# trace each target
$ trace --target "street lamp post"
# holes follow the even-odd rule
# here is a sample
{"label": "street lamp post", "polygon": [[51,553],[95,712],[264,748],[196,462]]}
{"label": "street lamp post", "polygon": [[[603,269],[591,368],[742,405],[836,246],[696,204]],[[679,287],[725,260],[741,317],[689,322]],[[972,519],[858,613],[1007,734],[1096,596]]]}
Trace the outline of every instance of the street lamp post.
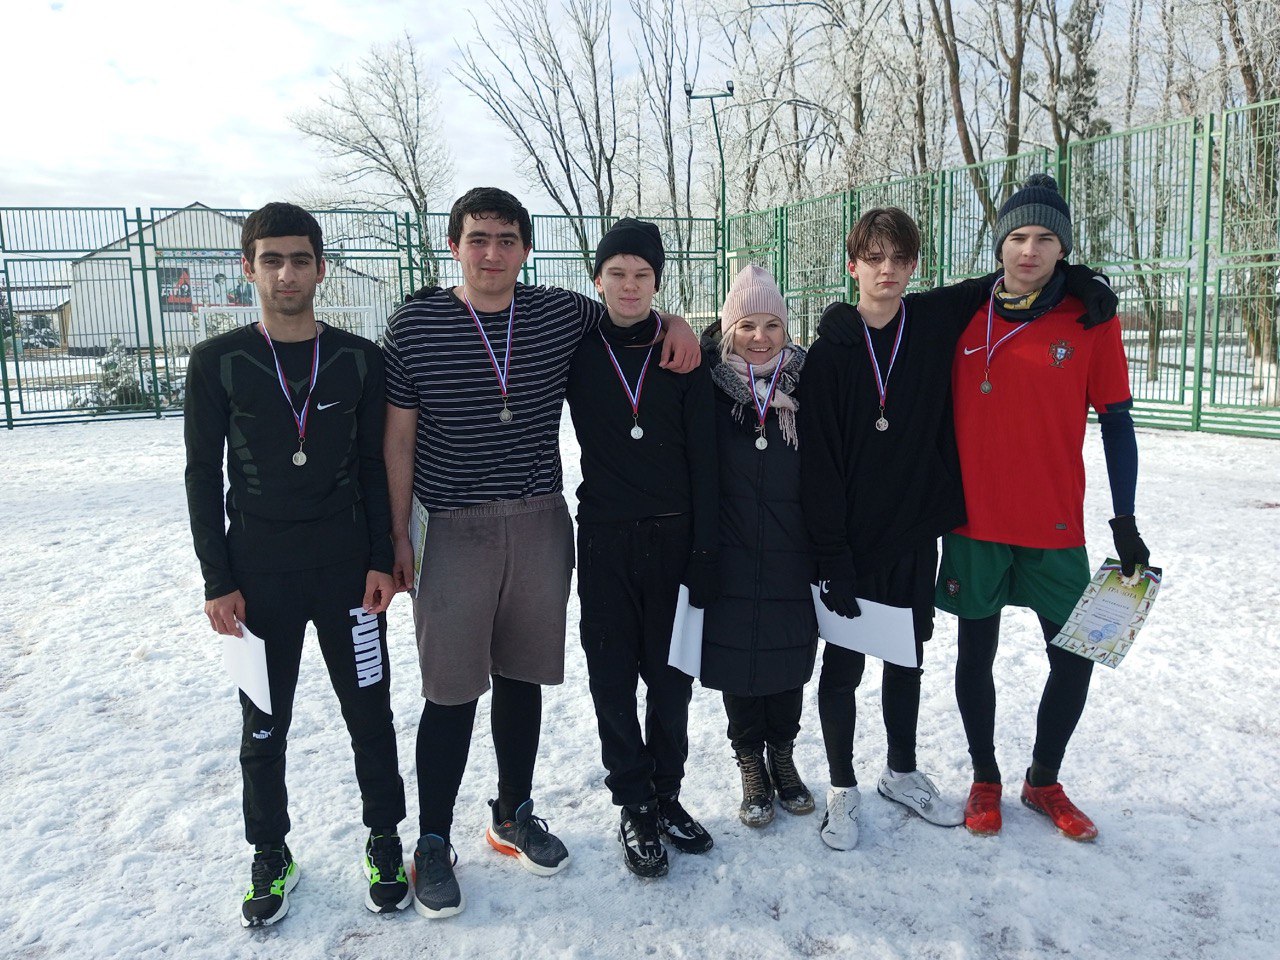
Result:
{"label": "street lamp post", "polygon": [[717,99],[734,97],[734,84],[732,80],[726,82],[724,91],[695,93],[692,83],[685,83],[684,90],[688,101],[706,99],[710,102],[719,157],[720,175],[718,266],[717,277],[717,303],[722,302],[727,288],[727,221],[725,161],[716,105]]}

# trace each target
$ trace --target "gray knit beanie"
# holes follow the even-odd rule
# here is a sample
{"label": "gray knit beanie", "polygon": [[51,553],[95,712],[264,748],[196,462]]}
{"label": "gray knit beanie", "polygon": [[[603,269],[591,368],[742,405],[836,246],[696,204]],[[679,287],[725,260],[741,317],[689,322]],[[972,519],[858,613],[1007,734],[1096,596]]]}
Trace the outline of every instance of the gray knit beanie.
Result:
{"label": "gray knit beanie", "polygon": [[1073,247],[1073,239],[1070,207],[1060,193],[1055,179],[1047,174],[1032,174],[1025,182],[1000,208],[994,233],[994,250],[997,261],[1001,260],[1002,245],[1011,232],[1034,224],[1050,230],[1060,239],[1064,255],[1069,254]]}
{"label": "gray knit beanie", "polygon": [[787,304],[769,271],[755,265],[748,265],[734,278],[721,311],[721,333],[726,336],[743,317],[758,313],[776,316],[786,327],[788,320]]}

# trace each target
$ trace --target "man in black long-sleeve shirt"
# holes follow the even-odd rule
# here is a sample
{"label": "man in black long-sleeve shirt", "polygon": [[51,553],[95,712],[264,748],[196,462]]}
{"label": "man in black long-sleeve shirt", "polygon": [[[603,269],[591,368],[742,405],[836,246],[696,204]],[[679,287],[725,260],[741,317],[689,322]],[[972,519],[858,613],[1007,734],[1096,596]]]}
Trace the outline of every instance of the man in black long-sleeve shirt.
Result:
{"label": "man in black long-sleeve shirt", "polygon": [[[595,283],[609,309],[596,334],[585,337],[574,353],[566,395],[581,448],[583,481],[578,490],[578,588],[581,605],[581,632],[612,799],[621,809],[619,836],[628,870],[644,878],[666,875],[668,864],[661,833],[679,850],[699,854],[712,848],[711,836],[680,804],[679,793],[688,752],[687,725],[692,679],[667,664],[678,591],[683,581],[694,606],[703,607],[718,594],[717,473],[713,396],[709,374],[703,366],[683,376],[660,368],[655,361],[663,325],[652,307],[665,257],[656,225],[624,217],[603,236],[595,256]],[[647,687],[644,732],[637,721],[637,684],[642,677]]]}
{"label": "man in black long-sleeve shirt", "polygon": [[[372,342],[316,322],[313,297],[325,271],[320,227],[311,215],[291,204],[271,203],[247,217],[243,230],[244,272],[257,288],[263,321],[204,341],[191,351],[185,400],[186,486],[192,532],[205,583],[205,611],[216,633],[242,636],[242,625],[264,640],[273,713],[266,714],[241,692],[243,727],[240,753],[246,838],[255,848],[251,883],[242,903],[243,926],[269,925],[284,917],[299,872],[284,839],[290,827],[285,786],[285,750],[306,623],[313,622],[352,742],[365,824],[371,828],[363,863],[369,886],[365,905],[374,912],[394,912],[411,902],[396,827],[406,812],[390,705],[385,611],[393,594],[388,495],[381,447],[385,409],[382,355]],[[229,447],[225,509],[223,497],[223,452]]]}

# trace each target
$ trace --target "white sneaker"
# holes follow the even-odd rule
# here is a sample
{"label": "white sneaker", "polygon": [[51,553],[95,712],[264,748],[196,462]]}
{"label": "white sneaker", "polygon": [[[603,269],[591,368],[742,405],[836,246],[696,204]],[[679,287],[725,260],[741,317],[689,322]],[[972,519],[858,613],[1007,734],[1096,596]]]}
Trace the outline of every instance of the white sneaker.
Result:
{"label": "white sneaker", "polygon": [[936,786],[927,775],[918,770],[899,777],[892,777],[887,767],[878,780],[878,792],[886,798],[902,804],[917,813],[927,821],[940,826],[957,826],[965,822],[963,806],[943,800],[940,796]]}
{"label": "white sneaker", "polygon": [[859,834],[860,792],[857,786],[847,788],[829,788],[827,795],[827,803],[820,829],[821,840],[835,850],[850,850],[856,847]]}

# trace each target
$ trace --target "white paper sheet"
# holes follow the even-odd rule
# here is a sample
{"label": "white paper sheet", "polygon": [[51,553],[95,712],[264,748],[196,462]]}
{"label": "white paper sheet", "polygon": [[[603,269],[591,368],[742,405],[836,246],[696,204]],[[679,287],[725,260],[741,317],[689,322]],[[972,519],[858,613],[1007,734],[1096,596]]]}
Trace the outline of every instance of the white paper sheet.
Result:
{"label": "white paper sheet", "polygon": [[912,610],[874,602],[861,598],[856,598],[862,615],[851,619],[834,614],[821,602],[818,585],[812,585],[813,598],[821,637],[828,642],[906,667],[918,667]]}
{"label": "white paper sheet", "polygon": [[272,708],[264,641],[253,634],[241,623],[242,637],[223,635],[223,658],[224,666],[237,686],[245,693],[262,712],[272,715]]}
{"label": "white paper sheet", "polygon": [[412,499],[410,525],[410,540],[414,566],[414,574],[410,592],[411,596],[416,598],[423,572],[425,549],[425,540],[429,517],[428,512],[415,495]]}
{"label": "white paper sheet", "polygon": [[700,674],[704,610],[690,605],[688,586],[680,585],[679,590],[668,659],[669,665],[696,679]]}

